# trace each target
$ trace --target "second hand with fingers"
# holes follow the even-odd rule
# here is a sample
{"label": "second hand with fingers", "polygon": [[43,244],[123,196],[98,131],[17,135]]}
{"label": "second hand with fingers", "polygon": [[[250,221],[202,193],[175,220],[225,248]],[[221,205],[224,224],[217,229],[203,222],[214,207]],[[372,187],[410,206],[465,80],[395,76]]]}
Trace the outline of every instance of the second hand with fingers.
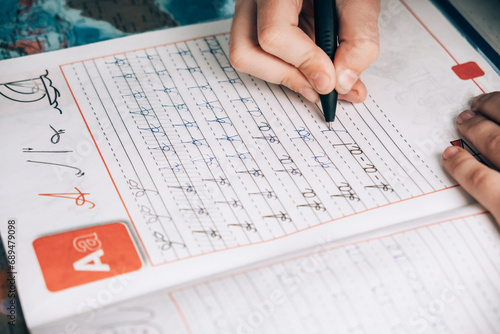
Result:
{"label": "second hand with fingers", "polygon": [[[337,47],[338,25],[336,5],[334,0],[314,0],[314,15],[315,37],[315,42],[330,58],[333,63],[335,52]],[[330,130],[332,130],[332,123],[334,122],[338,97],[338,91],[334,90],[326,95],[320,95],[320,98],[324,116]]]}

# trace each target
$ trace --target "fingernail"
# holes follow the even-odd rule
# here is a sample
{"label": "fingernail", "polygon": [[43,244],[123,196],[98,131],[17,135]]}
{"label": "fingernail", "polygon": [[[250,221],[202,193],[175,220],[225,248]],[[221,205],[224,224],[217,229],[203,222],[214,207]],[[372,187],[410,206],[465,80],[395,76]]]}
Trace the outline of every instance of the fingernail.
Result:
{"label": "fingernail", "polygon": [[471,110],[475,111],[479,105],[480,101],[485,98],[487,94],[482,94],[477,96],[472,100],[471,105]]}
{"label": "fingernail", "polygon": [[443,153],[442,156],[444,160],[447,160],[459,152],[460,149],[458,147],[454,146],[449,146],[451,147],[447,147]]}
{"label": "fingernail", "polygon": [[315,87],[317,91],[325,91],[328,87],[330,83],[331,79],[330,78],[327,74],[323,72],[318,72],[320,73],[316,73],[313,77],[313,82]]}
{"label": "fingernail", "polygon": [[298,93],[300,94],[308,100],[314,103],[318,103],[319,101],[319,96],[317,92],[310,88],[306,88],[308,87],[300,89]]}
{"label": "fingernail", "polygon": [[343,94],[347,94],[352,88],[358,79],[358,75],[356,73],[349,69],[340,69],[338,72],[336,89],[338,93]]}
{"label": "fingernail", "polygon": [[460,125],[461,125],[468,120],[477,115],[478,114],[471,110],[466,110],[459,115],[457,119],[457,124]]}

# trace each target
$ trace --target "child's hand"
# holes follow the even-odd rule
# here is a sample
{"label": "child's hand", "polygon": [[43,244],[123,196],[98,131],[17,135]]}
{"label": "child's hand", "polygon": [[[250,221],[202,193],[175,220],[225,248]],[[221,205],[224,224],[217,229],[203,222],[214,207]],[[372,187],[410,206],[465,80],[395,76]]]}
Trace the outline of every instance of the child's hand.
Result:
{"label": "child's hand", "polygon": [[248,73],[272,83],[282,84],[299,93],[309,100],[315,102],[319,101],[318,93],[327,94],[335,88],[340,93],[340,98],[353,102],[362,102],[367,96],[366,86],[358,79],[362,72],[378,57],[379,41],[377,21],[380,10],[380,0],[336,0],[339,20],[339,46],[336,52],[333,66],[329,58],[314,42],[313,0],[236,0],[235,11],[230,40],[230,61],[237,70]]}
{"label": "child's hand", "polygon": [[[445,168],[449,173],[462,187],[482,204],[485,208],[489,210],[496,220],[500,223],[500,174],[499,172],[489,168],[476,160],[473,156],[461,148],[452,146],[447,148],[443,154],[442,161]],[[467,110],[460,114],[457,120],[457,128],[482,154],[498,168],[500,167],[500,91],[488,94],[480,95],[474,99],[471,106],[471,110]]]}

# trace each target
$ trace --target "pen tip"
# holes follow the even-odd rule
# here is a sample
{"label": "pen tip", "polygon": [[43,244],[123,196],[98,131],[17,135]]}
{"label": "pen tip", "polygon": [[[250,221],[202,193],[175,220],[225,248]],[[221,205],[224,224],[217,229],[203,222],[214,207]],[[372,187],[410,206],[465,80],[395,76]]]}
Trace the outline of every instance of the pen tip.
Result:
{"label": "pen tip", "polygon": [[331,130],[332,130],[333,126],[332,127],[333,122],[328,122],[328,129]]}

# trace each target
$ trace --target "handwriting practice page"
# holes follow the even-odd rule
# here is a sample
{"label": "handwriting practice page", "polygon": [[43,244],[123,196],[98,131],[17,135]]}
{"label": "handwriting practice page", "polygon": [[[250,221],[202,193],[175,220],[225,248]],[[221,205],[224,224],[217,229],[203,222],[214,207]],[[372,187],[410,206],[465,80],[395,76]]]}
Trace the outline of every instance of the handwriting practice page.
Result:
{"label": "handwriting practice page", "polygon": [[[227,55],[228,35],[225,34],[61,66],[70,87],[78,87],[73,92],[88,125],[101,140],[100,150],[133,221],[146,221],[138,226],[140,236],[144,234],[146,249],[153,265],[191,256],[273,239],[345,216],[426,194],[451,188],[455,185],[443,173],[428,167],[420,170],[405,158],[410,153],[403,137],[392,139],[371,115],[384,113],[373,99],[360,107],[342,103],[334,131],[326,130],[317,106],[306,103],[294,93],[236,72],[230,65]],[[395,168],[405,163],[409,163],[399,175]]]}
{"label": "handwriting practice page", "polygon": [[[308,102],[295,92],[234,70],[229,61],[229,21],[225,21],[133,36],[79,48],[0,62],[0,125],[5,161],[0,167],[1,201],[0,218],[17,226],[18,284],[27,322],[33,328],[145,294],[191,282],[352,235],[464,207],[474,202],[441,168],[440,153],[449,145],[462,145],[484,163],[489,163],[455,131],[455,117],[467,107],[474,95],[500,89],[499,75],[467,42],[430,2],[383,1],[380,23],[382,50],[378,61],[362,76],[370,94],[364,103],[354,104],[340,101],[333,129],[328,131],[319,105]],[[212,301],[207,291],[173,293],[175,310],[188,313],[180,317],[192,324],[191,316],[204,311],[193,296]],[[358,281],[366,288],[372,286],[388,315],[394,305],[388,283],[380,277],[379,283]],[[354,308],[338,324],[352,329],[359,325]],[[313,324],[313,316],[291,304],[284,314],[296,312]],[[339,262],[362,257],[355,246]],[[374,246],[397,252],[389,239]],[[266,271],[270,279],[279,280],[278,268]],[[432,293],[410,282],[427,299]],[[337,285],[332,293],[347,298]],[[374,268],[365,263],[358,270],[369,271]],[[456,280],[444,273],[451,285]],[[4,241],[7,227],[1,224]],[[428,248],[438,252],[429,240]]]}
{"label": "handwriting practice page", "polygon": [[437,332],[464,333],[495,333],[500,325],[500,288],[498,282],[500,278],[500,236],[497,225],[489,215],[480,213],[449,221],[437,222],[393,234],[334,247],[319,248],[313,253],[170,292],[124,303],[105,311],[95,313],[92,322],[85,318],[79,321],[88,333],[101,333],[112,327],[124,332],[141,331],[160,334],[163,327],[174,333],[380,333],[433,333]]}

